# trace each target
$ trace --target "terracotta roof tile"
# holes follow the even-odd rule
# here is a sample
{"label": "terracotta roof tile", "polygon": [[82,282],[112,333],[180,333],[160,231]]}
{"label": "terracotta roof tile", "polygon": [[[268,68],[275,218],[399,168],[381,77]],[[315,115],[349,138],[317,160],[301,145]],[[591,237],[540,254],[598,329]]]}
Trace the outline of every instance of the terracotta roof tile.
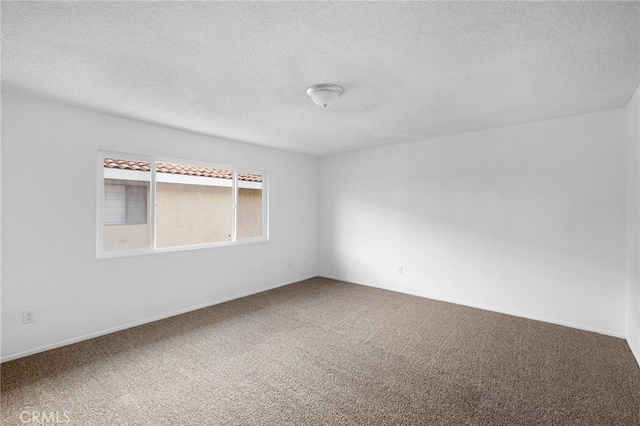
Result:
{"label": "terracotta roof tile", "polygon": [[[228,179],[232,179],[233,171],[229,170],[211,168],[172,163],[160,162],[156,162],[156,173],[165,173],[215,178]],[[104,168],[143,171],[150,171],[151,167],[151,163],[108,158],[104,158]],[[246,174],[239,173],[237,178],[243,181],[258,182],[262,182],[262,175]]]}

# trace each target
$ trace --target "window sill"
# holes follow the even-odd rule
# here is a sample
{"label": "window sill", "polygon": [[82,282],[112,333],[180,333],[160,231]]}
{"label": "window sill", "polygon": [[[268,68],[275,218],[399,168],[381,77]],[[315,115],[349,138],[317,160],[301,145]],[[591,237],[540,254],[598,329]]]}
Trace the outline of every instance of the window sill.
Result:
{"label": "window sill", "polygon": [[126,257],[152,254],[184,251],[202,249],[243,245],[268,242],[268,238],[265,237],[240,240],[239,241],[188,245],[175,247],[166,247],[153,249],[149,248],[129,250],[122,250],[102,252],[98,252],[96,256],[97,259],[104,259]]}

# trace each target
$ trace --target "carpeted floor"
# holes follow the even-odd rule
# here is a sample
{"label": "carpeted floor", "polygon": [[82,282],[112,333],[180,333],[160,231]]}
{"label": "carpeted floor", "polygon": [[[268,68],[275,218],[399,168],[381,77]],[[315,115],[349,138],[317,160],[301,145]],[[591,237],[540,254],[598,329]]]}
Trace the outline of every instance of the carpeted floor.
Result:
{"label": "carpeted floor", "polygon": [[78,425],[408,425],[640,425],[640,370],[624,340],[592,333],[387,291],[316,278],[260,294],[2,364],[2,425],[19,425],[21,412],[59,412],[59,420]]}

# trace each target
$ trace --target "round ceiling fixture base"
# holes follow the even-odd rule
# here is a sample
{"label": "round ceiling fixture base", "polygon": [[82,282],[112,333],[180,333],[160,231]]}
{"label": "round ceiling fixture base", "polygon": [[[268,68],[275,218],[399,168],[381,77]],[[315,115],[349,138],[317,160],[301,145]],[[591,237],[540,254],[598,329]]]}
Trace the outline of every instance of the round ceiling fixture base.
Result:
{"label": "round ceiling fixture base", "polygon": [[311,98],[313,102],[322,107],[325,108],[336,102],[339,98],[344,92],[344,90],[341,86],[334,84],[328,83],[324,83],[311,86],[307,90],[307,95]]}

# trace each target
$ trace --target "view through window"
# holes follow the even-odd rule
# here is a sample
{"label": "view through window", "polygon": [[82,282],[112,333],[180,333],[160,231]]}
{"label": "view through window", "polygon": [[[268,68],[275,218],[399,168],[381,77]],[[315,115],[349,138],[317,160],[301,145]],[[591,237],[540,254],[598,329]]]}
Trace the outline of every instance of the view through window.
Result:
{"label": "view through window", "polygon": [[224,243],[228,244],[241,241],[265,240],[265,172],[239,172],[233,168],[212,166],[179,161],[143,161],[135,156],[120,156],[102,156],[99,165],[102,171],[101,200],[101,245],[98,250],[105,254],[132,251],[140,252],[192,246],[206,246]]}

